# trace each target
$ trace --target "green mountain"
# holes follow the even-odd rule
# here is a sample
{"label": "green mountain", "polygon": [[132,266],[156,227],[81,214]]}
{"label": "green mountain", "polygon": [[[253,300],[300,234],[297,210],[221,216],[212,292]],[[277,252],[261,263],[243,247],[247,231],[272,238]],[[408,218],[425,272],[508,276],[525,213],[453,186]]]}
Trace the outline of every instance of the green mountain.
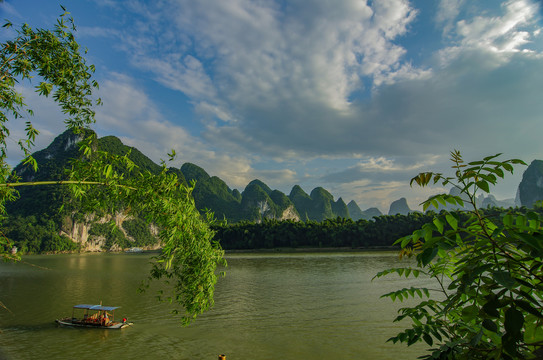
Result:
{"label": "green mountain", "polygon": [[311,194],[309,196],[299,185],[295,185],[290,192],[289,198],[294,205],[301,217],[301,220],[308,221],[306,220],[321,221],[327,219],[331,219],[339,217],[349,218],[349,211],[347,206],[341,197],[336,202],[330,193],[322,187],[318,187],[312,190]]}
{"label": "green mountain", "polygon": [[240,206],[241,198],[239,191],[233,192],[223,180],[215,176],[211,177],[205,170],[192,163],[186,163],[182,165],[180,170],[188,182],[195,181],[195,187],[193,191],[193,196],[195,200],[196,207],[203,212],[206,209],[213,211],[217,219],[226,219],[230,221],[238,221],[243,218],[240,214]]}
{"label": "green mountain", "polygon": [[[232,189],[219,177],[210,175],[202,168],[187,161],[179,169],[170,167],[169,171],[176,173],[181,182],[186,184],[195,181],[193,194],[197,208],[202,211],[208,209],[214,212],[216,218],[236,222],[243,220],[259,221],[265,218],[321,221],[338,217],[348,218],[353,202],[358,210],[353,212],[359,214],[360,210],[352,200],[348,207],[340,197],[336,202],[331,193],[321,187],[314,188],[309,196],[300,186],[295,185],[288,196],[278,190],[273,190],[261,180],[256,179],[250,182],[241,193],[236,189]],[[33,181],[49,179],[59,180],[64,178],[65,170],[69,165],[69,159],[77,156],[78,150],[77,143],[84,137],[67,131],[60,135],[45,149],[34,153],[40,169],[36,174],[29,166],[18,165],[16,172],[26,181]],[[61,205],[66,203],[70,195],[66,189],[56,186],[42,186],[23,189],[21,199],[10,205],[10,212],[24,216],[46,214],[56,214]],[[124,145],[116,136],[106,136],[98,139],[98,149],[119,155],[124,155],[130,151],[129,158],[141,169],[156,173],[162,168],[136,148]]]}
{"label": "green mountain", "polygon": [[[157,248],[159,244],[153,230],[142,218],[125,218],[119,214],[106,214],[102,216],[81,213],[78,203],[66,187],[55,185],[33,186],[20,188],[21,197],[16,201],[7,204],[9,217],[5,226],[6,236],[15,242],[18,248],[24,252],[35,253],[47,251],[77,250],[78,247],[87,251],[119,250],[132,247]],[[14,170],[23,181],[66,180],[65,170],[70,167],[70,159],[78,156],[78,143],[87,134],[75,134],[69,130],[55,138],[48,147],[33,154],[38,164],[38,171],[27,165],[19,164]],[[129,157],[140,169],[156,173],[162,169],[137,149],[124,145],[117,137],[107,136],[97,140],[97,148],[118,155],[125,155],[130,151]],[[183,175],[177,168],[168,170],[177,173],[180,181],[185,182]],[[110,220],[118,224],[118,228],[113,228],[108,224]]]}
{"label": "green mountain", "polygon": [[304,221],[311,220],[310,215],[312,216],[313,212],[311,211],[312,205],[312,199],[299,185],[295,185],[292,189],[288,197],[294,205],[301,217],[301,220]]}
{"label": "green mountain", "polygon": [[183,173],[185,178],[189,183],[194,180],[198,182],[208,180],[210,177],[208,173],[205,170],[198,166],[194,164],[190,163],[186,163],[182,165],[180,169],[182,173]]}
{"label": "green mountain", "polygon": [[341,197],[335,202],[332,202],[331,205],[332,211],[336,218],[337,217],[346,218],[350,218],[350,216],[349,211],[347,206]]}
{"label": "green mountain", "polygon": [[248,184],[241,195],[241,211],[244,219],[251,220],[262,220],[266,218],[273,219],[288,219],[299,220],[300,218],[295,206],[289,198],[283,193],[277,190],[273,190],[260,180],[255,179]]}

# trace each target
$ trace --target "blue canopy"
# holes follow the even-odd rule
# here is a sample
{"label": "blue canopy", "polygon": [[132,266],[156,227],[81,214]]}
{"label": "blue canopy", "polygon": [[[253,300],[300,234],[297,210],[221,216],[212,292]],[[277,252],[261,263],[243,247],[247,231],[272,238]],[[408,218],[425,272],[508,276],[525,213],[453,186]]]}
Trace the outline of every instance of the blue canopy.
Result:
{"label": "blue canopy", "polygon": [[120,307],[115,307],[98,305],[82,304],[78,304],[80,305],[75,305],[74,308],[82,309],[86,309],[98,311],[112,311]]}

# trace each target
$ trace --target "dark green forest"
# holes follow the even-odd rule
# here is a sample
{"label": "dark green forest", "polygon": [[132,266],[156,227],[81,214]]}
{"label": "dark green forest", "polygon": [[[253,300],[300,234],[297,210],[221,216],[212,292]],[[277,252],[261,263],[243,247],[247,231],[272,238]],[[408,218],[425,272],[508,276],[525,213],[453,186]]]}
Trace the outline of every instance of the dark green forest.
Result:
{"label": "dark green forest", "polygon": [[345,218],[328,219],[320,222],[314,221],[305,222],[288,220],[284,221],[266,219],[259,223],[245,221],[228,225],[213,226],[216,233],[215,238],[225,250],[237,250],[287,248],[333,248],[342,247],[355,248],[388,247],[392,245],[395,240],[412,232],[426,222],[431,221],[431,214],[412,213],[408,215],[380,216],[369,221],[361,219],[357,221]]}
{"label": "dark green forest", "polygon": [[[353,220],[344,218],[328,219],[321,222],[311,221],[304,222],[300,221],[266,219],[261,222],[244,221],[230,224],[216,224],[211,228],[216,232],[214,240],[219,242],[224,250],[245,250],[303,248],[346,248],[357,249],[390,248],[396,240],[413,232],[424,224],[432,221],[435,212],[430,211],[424,214],[417,212],[406,215],[383,215],[370,220]],[[78,252],[79,246],[68,237],[59,235],[59,228],[54,220],[32,216],[11,215],[7,223],[5,235],[12,240],[21,252],[35,254],[39,253]],[[112,249],[119,250],[134,246],[143,247],[154,244],[157,240],[150,231],[148,224],[142,218],[123,221],[122,230],[108,223],[94,223],[89,230],[89,235],[105,237],[104,251]],[[524,214],[528,211],[535,211],[543,215],[543,208],[529,209],[523,207],[514,209],[490,208],[482,210],[485,216],[495,218],[506,212]],[[466,218],[465,212],[458,211],[460,221]],[[128,239],[126,235],[130,236],[134,241]]]}
{"label": "dark green forest", "polygon": [[[412,233],[423,225],[432,221],[435,214],[432,210],[425,213],[416,212],[405,215],[384,215],[376,217],[371,220],[361,220],[355,221],[344,218],[328,219],[321,222],[311,221],[303,222],[271,220],[267,219],[259,223],[255,222],[241,222],[228,225],[220,225],[212,227],[216,232],[215,238],[225,250],[240,250],[286,248],[347,248],[358,249],[391,247],[396,240]],[[480,210],[487,218],[499,218],[503,213],[525,214],[529,211],[534,211],[543,215],[543,208],[529,209],[525,207],[506,209],[495,207]],[[461,223],[467,221],[468,215],[463,211],[457,211],[456,213]]]}

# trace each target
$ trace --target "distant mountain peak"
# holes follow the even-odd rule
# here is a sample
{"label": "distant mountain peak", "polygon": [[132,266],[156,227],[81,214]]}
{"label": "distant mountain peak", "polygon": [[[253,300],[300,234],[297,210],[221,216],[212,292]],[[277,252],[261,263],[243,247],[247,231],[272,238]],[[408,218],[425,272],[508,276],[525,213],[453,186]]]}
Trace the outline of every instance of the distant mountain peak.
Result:
{"label": "distant mountain peak", "polygon": [[398,214],[405,215],[410,214],[411,210],[408,205],[407,202],[406,198],[403,197],[391,203],[390,208],[388,215],[394,215]]}

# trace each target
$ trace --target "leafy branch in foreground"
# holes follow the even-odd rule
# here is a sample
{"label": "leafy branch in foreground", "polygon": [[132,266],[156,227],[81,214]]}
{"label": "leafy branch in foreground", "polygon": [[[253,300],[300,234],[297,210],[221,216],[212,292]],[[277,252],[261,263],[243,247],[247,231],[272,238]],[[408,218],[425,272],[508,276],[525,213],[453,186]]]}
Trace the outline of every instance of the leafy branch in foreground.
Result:
{"label": "leafy branch in foreground", "polygon": [[[51,96],[67,117],[65,121],[67,127],[75,131],[94,122],[94,112],[91,105],[101,103],[100,99],[92,100],[92,90],[98,87],[97,82],[91,79],[95,66],[87,65],[85,59],[80,53],[80,47],[73,35],[75,28],[73,20],[63,7],[63,11],[53,29],[33,29],[27,24],[23,24],[20,29],[15,30],[16,35],[13,40],[0,44],[0,184],[19,182],[7,162],[8,138],[10,141],[10,131],[7,125],[9,120],[17,120],[33,115],[32,109],[28,107],[23,96],[16,87],[21,80],[31,82],[36,76],[40,83],[34,87],[39,96]],[[36,170],[38,165],[31,155],[31,149],[39,132],[35,129],[30,121],[26,120],[25,125],[26,137],[15,141],[25,156],[24,163],[30,165]],[[6,212],[5,204],[18,198],[19,194],[14,186],[1,186],[0,191],[0,220],[4,219]],[[18,256],[10,253],[13,244],[5,236],[0,236],[0,257],[9,260],[19,260]],[[12,23],[8,22],[2,26],[6,29],[13,27]]]}
{"label": "leafy branch in foreground", "polygon": [[[471,210],[466,212],[467,218],[461,219],[458,212],[443,211],[418,230],[396,242],[402,246],[401,256],[416,254],[419,271],[435,281],[438,295],[434,298],[423,288],[419,289],[407,288],[383,296],[401,300],[423,294],[428,298],[414,306],[400,309],[396,322],[409,317],[412,322],[412,326],[388,340],[409,345],[422,341],[431,347],[423,358],[446,359],[522,359],[536,358],[543,348],[543,217],[532,210],[524,214],[511,209],[495,217],[486,216],[477,206],[476,200],[478,191],[489,192],[491,186],[508,173],[513,173],[513,165],[526,165],[523,161],[516,159],[501,161],[497,159],[501,154],[487,157],[480,161],[465,163],[457,150],[451,154],[455,176],[447,177],[440,173],[425,172],[415,177],[410,181],[424,187],[430,184],[452,185],[460,189],[460,196],[442,195],[432,196],[422,204],[424,209],[441,204],[450,204],[462,206],[467,202]],[[415,275],[415,271],[393,269],[379,273],[376,278],[393,273]]]}
{"label": "leafy branch in foreground", "polygon": [[[149,279],[163,280],[170,285],[171,294],[162,299],[182,306],[182,321],[187,324],[192,318],[213,306],[214,286],[217,280],[217,266],[227,264],[223,258],[224,253],[219,244],[213,240],[214,232],[209,228],[213,221],[213,214],[208,213],[205,218],[197,211],[192,194],[193,186],[188,187],[180,183],[175,173],[169,171],[164,162],[160,174],[153,174],[149,171],[139,169],[129,158],[129,154],[119,156],[100,151],[93,151],[96,138],[91,136],[81,144],[83,158],[73,162],[70,172],[70,185],[74,193],[82,200],[81,209],[87,213],[100,212],[111,213],[121,210],[127,215],[141,216],[158,228],[162,249],[161,253],[156,258]],[[99,186],[91,185],[96,183],[103,184]],[[174,313],[181,312],[175,309]]]}
{"label": "leafy branch in foreground", "polygon": [[[95,66],[87,65],[73,34],[75,27],[69,13],[64,10],[53,30],[39,29],[35,30],[25,23],[16,33],[15,39],[0,45],[0,222],[6,214],[6,202],[16,200],[19,195],[17,187],[51,184],[70,187],[75,195],[71,210],[86,214],[124,212],[128,214],[141,216],[158,227],[163,249],[153,266],[150,278],[164,280],[170,283],[171,295],[166,298],[182,306],[184,314],[183,320],[187,322],[213,305],[213,291],[217,278],[216,269],[219,264],[225,264],[220,246],[212,240],[214,232],[209,229],[212,213],[203,218],[196,209],[191,194],[193,187],[188,187],[179,182],[176,175],[168,171],[164,163],[160,173],[156,174],[138,169],[127,156],[117,156],[97,150],[95,133],[85,138],[88,127],[94,122],[95,112],[91,109],[94,104],[101,104],[101,100],[92,101],[92,90],[99,87],[97,82],[91,79]],[[36,76],[41,80],[35,89],[39,96],[51,96],[67,116],[65,123],[81,139],[81,156],[72,162],[72,167],[66,175],[67,179],[24,183],[7,165],[7,141],[10,135],[7,123],[10,118],[17,119],[33,115],[32,110],[25,104],[23,96],[15,89],[20,80],[30,80]],[[37,172],[38,163],[30,154],[38,132],[28,120],[26,126],[26,138],[18,141],[19,146],[26,156],[23,162]],[[0,255],[3,259],[19,260],[19,256],[10,254],[12,243],[4,236],[0,236]],[[9,29],[13,25],[8,22],[3,27]]]}

